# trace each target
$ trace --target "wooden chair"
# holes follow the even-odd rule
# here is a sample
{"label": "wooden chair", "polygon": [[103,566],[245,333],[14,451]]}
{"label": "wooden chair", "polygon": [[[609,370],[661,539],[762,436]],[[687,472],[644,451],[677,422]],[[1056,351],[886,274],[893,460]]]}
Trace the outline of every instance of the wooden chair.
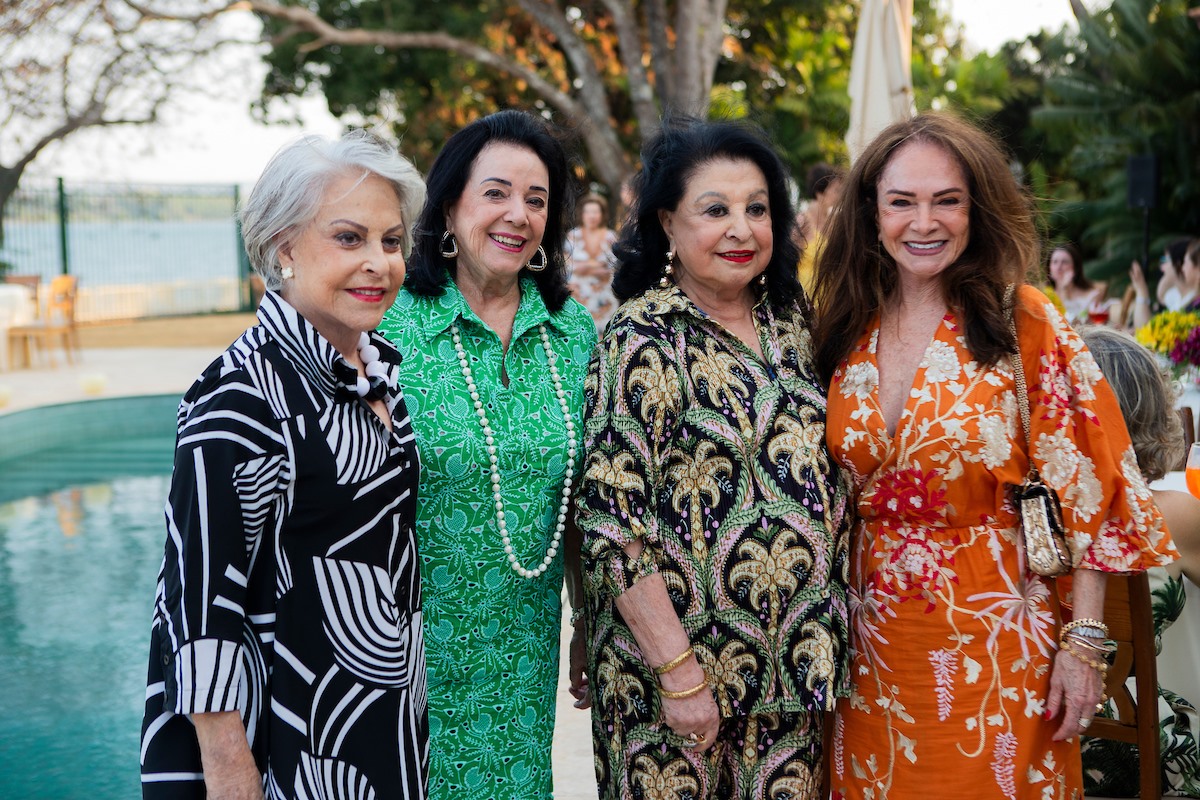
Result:
{"label": "wooden chair", "polygon": [[17,352],[23,355],[23,364],[28,367],[33,366],[32,349],[34,344],[46,352],[52,367],[55,363],[50,347],[55,338],[60,341],[68,362],[73,363],[73,354],[79,350],[78,337],[75,321],[75,311],[77,292],[77,279],[73,276],[58,276],[50,281],[43,315],[31,324],[9,328],[8,335],[9,363],[14,369],[18,365]]}
{"label": "wooden chair", "polygon": [[25,274],[10,274],[5,275],[4,282],[6,283],[24,286],[32,292],[35,318],[40,315],[40,310],[39,295],[41,283],[41,279],[40,275]]}
{"label": "wooden chair", "polygon": [[[1115,709],[1115,719],[1096,717],[1087,730],[1087,736],[1135,744],[1139,750],[1140,798],[1160,798],[1160,751],[1155,640],[1149,584],[1145,572],[1128,576],[1110,575],[1107,581],[1104,614],[1110,638],[1117,643],[1117,650],[1106,680],[1106,689]],[[1134,686],[1131,692],[1128,682],[1132,677]]]}
{"label": "wooden chair", "polygon": [[1183,430],[1184,451],[1180,464],[1175,468],[1182,471],[1185,467],[1188,452],[1191,446],[1196,440],[1196,429],[1194,409],[1190,406],[1184,406],[1177,409]]}

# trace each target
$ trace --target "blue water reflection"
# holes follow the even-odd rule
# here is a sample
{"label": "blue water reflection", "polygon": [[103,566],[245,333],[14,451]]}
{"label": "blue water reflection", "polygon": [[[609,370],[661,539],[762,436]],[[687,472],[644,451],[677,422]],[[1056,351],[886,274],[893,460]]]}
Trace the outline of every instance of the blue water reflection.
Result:
{"label": "blue water reflection", "polygon": [[[164,475],[125,477],[65,488],[0,504],[0,688],[0,798],[128,798],[140,796],[138,754],[150,613],[163,539],[162,509],[170,480]],[[163,443],[169,460],[170,442]]]}

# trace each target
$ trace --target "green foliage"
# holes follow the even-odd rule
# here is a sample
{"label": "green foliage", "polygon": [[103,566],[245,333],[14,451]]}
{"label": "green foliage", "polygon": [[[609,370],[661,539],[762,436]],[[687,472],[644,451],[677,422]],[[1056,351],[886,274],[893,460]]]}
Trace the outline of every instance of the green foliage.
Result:
{"label": "green foliage", "polygon": [[[507,76],[494,75],[470,61],[441,50],[425,49],[394,50],[370,47],[324,47],[308,50],[312,36],[301,35],[282,40],[266,57],[270,70],[264,84],[263,99],[314,92],[324,94],[332,114],[390,127],[419,168],[428,168],[441,145],[456,130],[491,109],[505,106],[542,107],[541,101],[525,87]],[[517,41],[535,41],[531,22],[507,3],[489,2],[466,4],[425,0],[365,0],[351,4],[340,0],[317,0],[308,6],[340,28],[440,32],[481,42],[499,51],[518,49]],[[263,21],[269,35],[278,35],[287,25],[266,16]],[[547,60],[534,52],[531,61]]]}
{"label": "green foliage", "polygon": [[753,3],[742,3],[739,11],[730,13],[730,29],[744,49],[737,57],[724,61],[717,72],[720,98],[737,86],[741,112],[750,114],[769,131],[793,173],[800,176],[811,163],[845,161],[844,133],[849,123],[849,99],[846,95],[856,10],[847,4],[808,2],[804,3],[768,3],[762,8]]}
{"label": "green foliage", "polygon": [[1078,230],[1081,243],[1094,257],[1087,266],[1094,277],[1123,280],[1132,259],[1141,255],[1143,220],[1140,212],[1127,208],[1126,162],[1130,156],[1151,153],[1158,157],[1160,184],[1157,207],[1151,214],[1152,254],[1177,235],[1200,235],[1200,32],[1186,14],[1186,0],[1116,0],[1109,9],[1096,11],[1080,24],[1078,37],[1061,36],[1046,45],[1062,54],[1049,64],[1045,77],[1046,103],[1033,113],[1033,124],[1051,140],[1071,142],[1060,166],[1079,186],[1079,197],[1060,206],[1054,218],[1063,228]]}
{"label": "green foliage", "polygon": [[[716,79],[729,91],[736,86],[739,103],[735,110],[755,117],[772,135],[794,175],[802,175],[811,163],[826,162],[845,165],[848,157],[844,137],[849,124],[849,74],[858,19],[858,4],[810,0],[803,2],[740,3],[730,14],[730,27],[745,49],[721,65]],[[919,110],[953,102],[971,106],[978,94],[994,90],[995,76],[987,86],[966,67],[962,74],[947,73],[961,52],[960,32],[952,27],[938,0],[915,0],[912,61],[915,100]]]}

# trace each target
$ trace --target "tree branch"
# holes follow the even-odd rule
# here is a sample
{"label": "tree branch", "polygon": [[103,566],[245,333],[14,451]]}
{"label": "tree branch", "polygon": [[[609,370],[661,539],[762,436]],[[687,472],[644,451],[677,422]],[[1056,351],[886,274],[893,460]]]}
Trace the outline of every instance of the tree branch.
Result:
{"label": "tree branch", "polygon": [[654,92],[643,64],[643,45],[632,5],[621,0],[602,0],[612,16],[618,37],[618,46],[623,56],[622,62],[626,69],[630,95],[640,129],[645,136],[657,128],[659,116],[659,110],[655,101]]}
{"label": "tree branch", "polygon": [[535,71],[473,42],[438,32],[425,33],[336,28],[308,9],[295,6],[283,6],[269,0],[245,0],[237,4],[259,13],[289,22],[298,29],[316,36],[321,46],[333,45],[350,46],[376,46],[394,50],[411,49],[430,49],[451,52],[471,59],[483,65],[524,80],[532,90],[577,125],[589,117],[583,105],[545,79]]}

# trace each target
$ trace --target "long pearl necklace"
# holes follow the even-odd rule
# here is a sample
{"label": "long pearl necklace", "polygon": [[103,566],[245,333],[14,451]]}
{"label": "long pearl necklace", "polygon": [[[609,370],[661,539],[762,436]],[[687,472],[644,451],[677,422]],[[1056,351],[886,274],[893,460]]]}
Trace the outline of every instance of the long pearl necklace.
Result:
{"label": "long pearl necklace", "polygon": [[544,323],[539,325],[541,343],[547,357],[551,379],[564,421],[567,434],[567,461],[559,511],[552,540],[540,565],[532,570],[522,566],[513,550],[507,527],[505,509],[501,491],[501,482],[495,438],[463,347],[460,331],[456,323],[452,323],[450,329],[454,348],[483,432],[489,460],[496,518],[504,550],[510,567],[523,578],[530,579],[537,578],[549,568],[555,557],[566,526],[576,454],[576,442],[575,429],[556,363],[557,358]]}

